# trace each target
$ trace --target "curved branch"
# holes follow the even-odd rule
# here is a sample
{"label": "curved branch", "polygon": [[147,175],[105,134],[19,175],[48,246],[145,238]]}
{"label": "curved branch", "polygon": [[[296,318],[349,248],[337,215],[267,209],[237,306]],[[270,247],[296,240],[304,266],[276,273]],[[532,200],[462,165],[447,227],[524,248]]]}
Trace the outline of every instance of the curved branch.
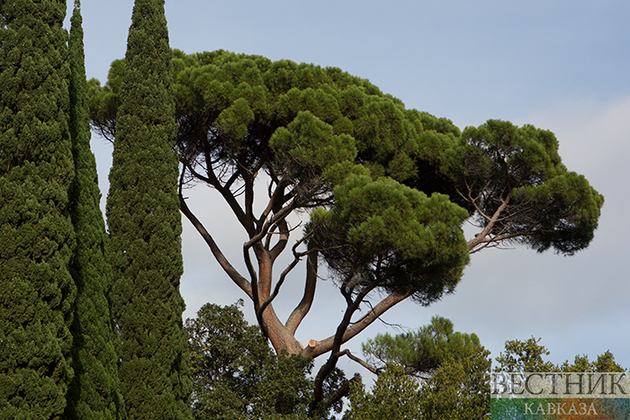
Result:
{"label": "curved branch", "polygon": [[271,190],[273,182],[270,183],[269,188],[268,194],[270,199],[266,207],[261,214],[259,220],[264,221],[274,209],[281,208],[283,203],[288,200],[283,200],[284,196],[284,190],[287,184],[286,180],[283,178],[274,182],[277,184],[275,190],[271,194]]}
{"label": "curved branch", "polygon": [[360,365],[369,371],[374,374],[379,374],[379,372],[383,369],[377,368],[375,368],[362,359],[358,357],[353,355],[348,349],[346,349],[340,352],[340,356],[346,355],[346,356]]}
{"label": "curved branch", "polygon": [[196,177],[202,180],[215,188],[222,196],[244,229],[251,235],[253,232],[254,227],[251,219],[241,207],[230,189],[223,186],[211,168],[207,170],[208,177],[204,177],[193,170],[188,162],[183,159],[179,159],[186,168]]}
{"label": "curved branch", "polygon": [[292,312],[286,322],[286,327],[293,335],[301,323],[310,310],[315,294],[316,284],[318,276],[318,251],[312,251],[307,255],[306,278],[304,293],[302,299]]}
{"label": "curved branch", "polygon": [[480,241],[475,249],[469,251],[470,254],[476,253],[486,248],[495,247],[499,247],[501,242],[531,234],[531,229],[521,232],[516,232],[504,234],[500,234],[489,238],[485,238]]}
{"label": "curved branch", "polygon": [[279,212],[275,213],[273,217],[267,222],[259,232],[249,238],[251,239],[242,246],[247,249],[251,247],[255,244],[261,241],[269,232],[272,227],[276,226],[280,223],[295,209],[293,205],[289,204],[281,209]]}
{"label": "curved branch", "polygon": [[278,241],[274,247],[270,251],[270,255],[273,261],[275,261],[279,255],[283,252],[287,245],[290,234],[290,230],[286,221],[286,219],[281,219],[277,224],[279,231],[280,236]]}
{"label": "curved branch", "polygon": [[[265,337],[270,338],[268,326],[263,316],[263,312],[259,311],[260,305],[260,292],[259,288],[260,286],[258,276],[252,263],[250,255],[249,256],[250,248],[243,246],[243,255],[246,266],[251,278],[252,298],[255,314],[257,318],[257,321]],[[261,255],[256,255],[259,259],[259,269],[260,267],[260,261]],[[265,275],[261,271],[261,276]]]}
{"label": "curved branch", "polygon": [[341,354],[340,348],[344,341],[345,332],[348,330],[353,315],[359,308],[365,297],[378,286],[378,281],[373,281],[362,289],[357,295],[354,301],[348,300],[348,304],[342,320],[338,326],[334,337],[329,358],[326,362],[319,370],[315,378],[314,385],[314,390],[312,406],[319,408],[324,399],[323,392],[323,384],[325,379],[332,371],[335,367]]}
{"label": "curved branch", "polygon": [[260,306],[258,310],[262,317],[262,314],[266,308],[277,296],[281,287],[286,279],[287,275],[291,272],[300,261],[302,256],[296,252],[295,248],[301,244],[301,241],[299,241],[294,245],[293,250],[294,258],[290,264],[283,270],[271,296],[264,301]]}
{"label": "curved branch", "polygon": [[361,382],[361,377],[357,372],[351,379],[346,381],[334,392],[324,399],[322,401],[322,406],[327,407],[342,399],[343,397],[347,396],[350,390],[350,387],[353,382]]}
{"label": "curved branch", "polygon": [[218,246],[212,237],[202,224],[191,211],[187,205],[181,193],[181,187],[180,189],[179,195],[180,201],[180,209],[197,230],[210,248],[212,253],[219,264],[236,285],[242,289],[249,297],[253,299],[251,283],[246,279],[231,265]]}
{"label": "curved branch", "polygon": [[485,227],[482,232],[478,234],[472,239],[468,243],[468,248],[470,253],[473,253],[474,248],[478,246],[478,245],[487,241],[486,239],[489,234],[502,213],[507,207],[510,201],[511,193],[504,199],[501,199],[501,204],[490,219]]}
{"label": "curved branch", "polygon": [[[400,302],[410,297],[413,293],[409,292],[401,295],[393,293],[389,295],[375,306],[367,313],[356,322],[348,327],[342,337],[342,343],[346,342],[361,332],[370,325],[388,310]],[[333,349],[333,344],[335,336],[331,336],[321,341],[310,340],[309,345],[301,352],[301,356],[314,358]]]}

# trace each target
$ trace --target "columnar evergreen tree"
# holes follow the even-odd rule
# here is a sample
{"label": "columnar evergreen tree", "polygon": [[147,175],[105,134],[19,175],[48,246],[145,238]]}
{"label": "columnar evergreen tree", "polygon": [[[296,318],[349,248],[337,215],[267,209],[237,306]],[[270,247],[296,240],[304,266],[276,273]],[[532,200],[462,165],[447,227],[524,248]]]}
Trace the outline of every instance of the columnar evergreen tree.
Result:
{"label": "columnar evergreen tree", "polygon": [[95,158],[90,149],[90,133],[84,60],[82,18],[80,12],[80,2],[76,0],[71,23],[69,44],[70,83],[69,87],[70,99],[70,127],[75,165],[75,176],[70,195],[72,221],[74,225],[77,241],[71,268],[77,289],[73,321],[71,328],[73,339],[72,359],[75,376],[70,387],[65,415],[66,419],[120,419],[122,412],[122,399],[119,389],[117,361],[114,345],[115,335],[107,295],[111,288],[113,273],[105,254],[107,237],[104,220],[99,206],[100,198]]}
{"label": "columnar evergreen tree", "polygon": [[69,329],[76,289],[69,268],[75,237],[69,213],[68,191],[75,175],[68,124],[68,95],[67,32],[62,28],[67,4],[64,0],[31,1],[27,0],[0,1],[0,291],[0,412],[3,418],[56,418],[62,414],[66,405],[66,393],[73,374],[70,359],[72,339]]}
{"label": "columnar evergreen tree", "polygon": [[112,291],[112,310],[120,332],[121,343],[118,353],[120,360],[119,376],[127,414],[130,419],[191,419],[189,403],[191,385],[187,347],[182,320],[184,302],[179,292],[179,285],[183,267],[181,252],[181,222],[177,189],[178,177],[178,156],[175,147],[176,125],[172,86],[171,51],[169,47],[163,0],[137,0],[134,6],[122,82],[121,105],[118,111],[116,139],[114,143],[113,164],[110,174],[110,189],[107,205],[107,215],[111,241],[111,259],[114,270],[114,283]]}

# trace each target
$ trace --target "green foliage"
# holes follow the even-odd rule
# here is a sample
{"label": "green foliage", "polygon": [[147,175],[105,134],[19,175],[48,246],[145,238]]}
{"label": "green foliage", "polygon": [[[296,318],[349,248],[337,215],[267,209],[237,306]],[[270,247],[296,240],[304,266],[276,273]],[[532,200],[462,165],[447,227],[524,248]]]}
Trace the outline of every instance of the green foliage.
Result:
{"label": "green foliage", "polygon": [[613,353],[609,350],[598,356],[596,361],[590,361],[587,355],[576,355],[572,364],[566,361],[561,365],[557,366],[550,362],[544,360],[544,356],[548,356],[550,353],[545,347],[539,344],[540,339],[532,337],[525,341],[515,340],[505,342],[505,353],[501,352],[499,357],[495,358],[498,364],[494,370],[497,372],[503,371],[504,372],[622,372],[627,371],[615,362]]}
{"label": "green foliage", "polygon": [[[207,303],[198,312],[196,318],[187,320],[186,329],[190,346],[191,366],[194,381],[192,402],[194,418],[199,419],[303,419],[307,417],[307,407],[313,392],[312,380],[308,379],[312,366],[311,361],[296,355],[276,355],[269,346],[259,327],[248,325],[239,308],[244,302],[224,307]],[[336,383],[329,383],[329,388],[336,388],[342,379],[337,371]],[[342,407],[338,404],[334,408],[339,411]]]}
{"label": "green foliage", "polygon": [[[316,211],[309,233],[323,251],[320,255],[344,283],[379,280],[379,286],[390,292],[413,293],[417,301],[427,304],[454,289],[468,258],[460,226],[466,215],[457,205],[466,208],[485,232],[467,246],[472,250],[505,240],[524,243],[540,251],[553,247],[566,255],[586,247],[592,238],[603,199],[582,176],[566,171],[557,152],[557,141],[552,133],[529,126],[515,127],[511,123],[491,120],[479,128],[468,127],[462,135],[450,121],[405,108],[398,99],[382,94],[373,84],[333,68],[327,68],[218,51],[187,55],[176,51],[174,60],[180,149],[191,178],[207,182],[222,192],[227,201],[241,180],[247,186],[249,175],[264,169],[279,192],[285,190],[285,203],[297,210],[335,203],[327,215]],[[108,83],[101,91],[95,84],[91,115],[97,127],[112,127],[119,78],[118,63],[113,64]],[[253,238],[252,227],[235,208],[236,215]],[[444,278],[440,284],[429,279]],[[390,190],[384,195],[377,190]]]}
{"label": "green foliage", "polygon": [[433,375],[424,382],[420,390],[420,400],[422,415],[421,419],[432,420],[447,420],[454,419],[469,420],[485,418],[490,412],[490,373],[491,362],[489,358],[490,352],[478,344],[475,349],[464,356],[447,357]]}
{"label": "green foliage", "polygon": [[387,333],[378,335],[373,339],[368,339],[362,346],[368,361],[372,366],[391,364],[396,364],[404,367],[406,372],[421,377],[430,377],[448,359],[463,360],[479,353],[483,347],[475,334],[468,334],[454,331],[453,323],[446,318],[434,316],[429,325],[421,326],[418,330],[392,336]]}
{"label": "green foliage", "polygon": [[334,135],[334,128],[323,122],[308,111],[301,111],[287,127],[280,127],[275,131],[270,140],[270,145],[282,158],[286,163],[288,172],[294,177],[303,179],[320,175],[326,168],[335,168],[340,164],[351,161],[357,156],[353,138],[346,134]]}
{"label": "green foliage", "polygon": [[114,274],[112,293],[113,313],[120,332],[121,343],[118,352],[120,360],[119,375],[127,414],[130,419],[162,418],[185,419],[192,417],[189,405],[191,385],[187,347],[181,317],[185,305],[178,289],[182,272],[181,239],[181,223],[177,193],[178,157],[174,148],[176,129],[172,85],[171,51],[169,47],[163,0],[137,0],[134,6],[125,62],[121,77],[120,103],[116,125],[117,135],[114,143],[113,164],[110,174],[110,190],[107,202],[107,217],[111,240],[111,258]]}
{"label": "green foliage", "polygon": [[499,356],[495,359],[498,364],[494,370],[497,372],[554,372],[560,370],[553,363],[544,360],[544,356],[548,356],[550,353],[545,346],[538,344],[541,339],[535,339],[533,336],[525,341],[516,340],[506,341],[505,346],[505,352],[501,352]]}
{"label": "green foliage", "polygon": [[68,210],[69,204],[68,192],[74,176],[73,160],[68,124],[68,94],[67,33],[62,27],[66,9],[66,1],[54,0],[42,2],[17,0],[0,2],[0,264],[0,407],[3,418],[55,418],[62,414],[66,404],[65,395],[73,375],[70,359],[72,337],[68,327],[72,320],[72,310],[76,289],[69,270],[70,259],[75,242],[74,233]]}
{"label": "green foliage", "polygon": [[421,418],[421,397],[419,393],[419,382],[406,374],[404,368],[398,365],[390,364],[380,373],[371,390],[367,392],[363,384],[355,381],[351,386],[351,391],[349,395],[350,407],[344,416],[344,420],[380,420],[384,419],[399,420],[416,420]]}
{"label": "green foliage", "polygon": [[613,354],[608,349],[606,352],[598,356],[596,361],[590,361],[587,355],[576,355],[573,363],[571,364],[566,360],[560,368],[560,370],[564,372],[625,372],[626,370],[617,363],[615,362]]}
{"label": "green foliage", "polygon": [[[507,122],[490,120],[479,128],[467,128],[463,134],[450,121],[405,108],[403,103],[364,80],[336,69],[283,61],[274,62],[263,57],[218,51],[188,55],[176,50],[173,57],[179,154],[183,167],[181,184],[205,183],[221,195],[248,236],[243,252],[247,273],[238,273],[182,197],[182,212],[192,221],[227,274],[252,300],[257,320],[276,350],[314,357],[330,352],[329,359],[315,379],[316,399],[321,399],[320,385],[341,354],[341,346],[397,303],[409,297],[426,306],[454,290],[471,253],[507,242],[523,243],[541,252],[550,248],[568,255],[586,247],[592,238],[604,200],[583,177],[568,171],[561,163],[554,134],[530,126],[516,127]],[[295,337],[296,330],[312,306],[318,266],[322,261],[335,280],[347,306],[330,336],[304,348]],[[118,62],[113,65],[107,85],[92,84],[91,114],[94,124],[104,135],[118,137],[115,108],[123,91]],[[274,311],[274,300],[280,300],[282,284],[301,259],[307,259],[304,295],[285,322]],[[466,243],[461,226],[466,218],[476,222],[481,231]],[[294,214],[310,216],[302,235],[290,225]],[[284,271],[276,267],[281,253],[293,252],[294,259]],[[366,302],[376,309],[358,320],[357,313]],[[258,183],[266,183],[265,194],[256,194]]]}
{"label": "green foliage", "polygon": [[418,302],[428,304],[443,296],[444,292],[452,292],[461,277],[464,266],[468,261],[467,245],[458,227],[466,217],[465,211],[449,201],[447,196],[435,193],[430,197],[419,191],[403,185],[390,178],[380,178],[373,180],[364,172],[357,175],[350,175],[335,190],[336,205],[329,211],[320,210],[312,216],[314,244],[320,248],[325,261],[344,286],[351,284],[355,289],[377,283],[379,288],[399,294],[411,293]]}
{"label": "green foliage", "polygon": [[106,85],[102,87],[97,79],[90,79],[87,83],[87,89],[89,98],[91,121],[95,129],[109,141],[113,142],[115,137],[116,114],[120,103],[120,98],[119,93],[122,86],[122,77],[125,64],[125,60],[115,60],[111,65],[108,75],[108,80]]}
{"label": "green foliage", "polygon": [[[462,134],[463,144],[452,164],[451,172],[458,189],[476,211],[475,218],[480,227],[488,228],[488,234],[504,240],[525,244],[540,252],[553,248],[559,253],[570,255],[587,247],[593,237],[603,203],[603,197],[592,188],[584,177],[568,171],[558,155],[558,142],[552,132],[527,125],[519,128],[506,121],[490,120],[479,128],[469,127]],[[491,220],[498,211],[502,217]]]}
{"label": "green foliage", "polygon": [[[391,292],[414,292],[416,300],[427,304],[454,288],[468,259],[459,227],[466,216],[453,203],[464,206],[486,232],[469,249],[503,241],[523,242],[540,251],[553,247],[559,252],[570,254],[589,245],[604,200],[584,178],[566,170],[557,152],[558,143],[552,133],[529,126],[515,127],[511,123],[491,120],[479,128],[468,127],[462,135],[449,121],[405,108],[399,100],[384,94],[368,82],[335,69],[282,61],[274,63],[265,58],[218,51],[191,55],[175,52],[177,112],[180,123],[179,144],[192,178],[202,180],[218,188],[227,186],[237,192],[235,181],[264,169],[281,191],[288,187],[279,181],[289,178],[296,184],[287,197],[296,209],[335,202],[330,215],[312,221],[322,224],[317,245],[331,251],[320,255],[340,277],[378,278],[380,286]],[[93,90],[92,115],[96,127],[111,127],[119,82],[118,63],[113,64],[107,87]],[[382,189],[401,190],[386,196],[376,193],[384,201],[381,210],[359,205],[346,205],[351,199],[363,203],[373,200],[380,183]],[[404,183],[426,197],[406,193],[397,183]],[[398,203],[389,201],[394,196],[403,197],[405,211],[399,211]],[[445,277],[444,288],[427,279]],[[434,193],[449,194],[445,198],[433,198]],[[397,280],[400,273],[407,273],[410,278]],[[359,231],[374,230],[374,234],[361,235]],[[386,258],[390,264],[386,268],[379,262]],[[203,175],[212,168],[214,176]],[[407,225],[406,217],[417,221]],[[357,163],[368,169],[353,168]],[[223,180],[219,174],[231,174]],[[418,251],[411,255],[404,249]],[[501,217],[491,218],[499,211]]]}
{"label": "green foliage", "polygon": [[[490,401],[489,375],[491,363],[489,356],[490,352],[481,345],[476,335],[454,332],[452,322],[447,319],[435,316],[431,323],[413,332],[396,335],[380,334],[363,345],[364,353],[372,363],[384,363],[385,367],[378,369],[378,377],[370,394],[355,385],[350,397],[352,404],[348,419],[376,418],[409,419],[481,419],[490,412]],[[421,379],[412,379],[414,375]]]}
{"label": "green foliage", "polygon": [[596,362],[594,362],[593,367],[595,372],[624,372],[628,370],[624,368],[615,362],[613,354],[608,349],[606,352],[598,356]]}
{"label": "green foliage", "polygon": [[[460,226],[468,214],[437,189],[419,189],[402,183],[420,175],[417,162],[436,171],[442,152],[458,145],[459,130],[446,120],[440,120],[428,114],[406,110],[400,101],[382,93],[369,82],[335,69],[286,61],[274,62],[262,57],[239,55],[221,51],[188,55],[175,51],[174,58],[179,153],[184,166],[183,181],[208,183],[224,197],[252,241],[245,249],[246,264],[259,273],[250,275],[249,283],[224,262],[224,267],[253,300],[259,322],[276,349],[297,353],[305,351],[288,328],[271,315],[262,313],[262,303],[267,299],[270,313],[274,306],[266,291],[272,289],[271,270],[266,269],[286,247],[289,236],[298,231],[290,229],[287,218],[294,213],[318,208],[299,242],[307,245],[314,259],[321,258],[336,276],[342,293],[349,297],[348,320],[372,290],[413,297],[425,305],[454,290],[468,261],[467,247]],[[106,136],[116,119],[110,108],[120,91],[116,63],[104,88],[93,82],[91,109],[94,127],[102,127]],[[269,179],[268,202],[262,214],[256,214],[254,184],[261,179]],[[308,295],[298,311],[311,308]],[[255,277],[259,289],[249,289]]]}
{"label": "green foliage", "polygon": [[90,149],[89,113],[87,99],[83,46],[83,34],[79,0],[76,1],[72,18],[69,42],[70,84],[70,127],[75,165],[75,177],[70,191],[71,215],[77,240],[72,259],[72,274],[77,287],[77,295],[74,307],[74,317],[71,327],[73,337],[72,364],[75,374],[67,396],[68,402],[64,415],[68,419],[119,419],[124,417],[119,386],[117,360],[114,345],[116,336],[114,330],[107,296],[111,288],[113,272],[105,254],[107,238],[104,221],[100,208],[100,194],[95,159]]}

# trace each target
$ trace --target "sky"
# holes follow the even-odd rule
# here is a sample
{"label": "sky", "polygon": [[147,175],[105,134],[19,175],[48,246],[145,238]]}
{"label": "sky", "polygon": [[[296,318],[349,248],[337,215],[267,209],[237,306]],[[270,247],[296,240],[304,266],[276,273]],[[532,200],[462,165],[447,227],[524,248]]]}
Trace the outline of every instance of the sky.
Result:
{"label": "sky", "polygon": [[[165,2],[171,47],[190,53],[220,49],[339,68],[366,79],[412,108],[450,119],[459,127],[479,126],[489,119],[500,119],[552,130],[559,140],[562,159],[569,170],[583,174],[606,199],[592,245],[571,258],[522,248],[488,250],[474,254],[455,293],[428,307],[402,302],[346,346],[360,355],[360,343],[383,331],[394,334],[428,324],[435,314],[451,319],[457,331],[475,333],[496,358],[507,340],[537,338],[551,353],[548,359],[557,364],[586,353],[592,360],[609,349],[624,368],[630,369],[630,277],[628,273],[630,226],[626,209],[630,208],[628,162],[630,147],[630,2],[625,0],[429,1],[319,0],[234,0],[230,1],[182,0]],[[133,0],[83,1],[87,75],[105,82],[111,61],[124,57]],[[222,272],[203,241],[184,217],[183,251],[185,270],[180,288],[187,305],[184,317],[192,317],[205,302],[229,304],[246,297]],[[192,207],[238,267],[244,237],[230,214],[209,188],[199,188],[189,193]],[[321,339],[333,333],[343,307],[339,295],[330,282],[322,281],[313,311],[298,332],[298,340]],[[105,198],[112,147],[107,141],[93,134],[92,147],[97,159],[101,189]],[[293,304],[302,287],[299,278],[288,287],[289,301]],[[361,368],[345,361],[342,365],[349,376]],[[251,305],[246,301],[245,314],[252,321]]]}

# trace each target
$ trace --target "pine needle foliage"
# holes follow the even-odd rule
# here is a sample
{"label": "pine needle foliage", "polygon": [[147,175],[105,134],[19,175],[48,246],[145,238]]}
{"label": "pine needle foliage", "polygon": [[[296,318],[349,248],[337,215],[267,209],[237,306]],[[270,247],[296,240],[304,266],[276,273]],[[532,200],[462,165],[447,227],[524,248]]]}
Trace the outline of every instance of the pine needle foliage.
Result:
{"label": "pine needle foliage", "polygon": [[71,215],[76,235],[76,243],[72,264],[72,274],[77,287],[77,296],[74,308],[74,317],[71,329],[73,337],[72,360],[75,376],[70,386],[65,414],[65,419],[100,420],[120,419],[122,414],[122,397],[119,390],[117,359],[114,345],[115,335],[107,296],[111,288],[113,273],[105,252],[107,237],[103,216],[99,206],[101,194],[99,189],[95,158],[90,149],[90,133],[84,60],[82,20],[79,0],[74,7],[68,44],[70,71],[70,130],[75,166],[75,176],[70,195],[71,203]]}
{"label": "pine needle foliage", "polygon": [[[188,55],[176,50],[174,59],[179,148],[182,167],[181,186],[207,185],[225,201],[248,240],[242,244],[244,271],[235,268],[201,219],[198,210],[182,196],[181,210],[195,227],[226,274],[251,300],[259,325],[276,350],[313,358],[328,354],[329,361],[321,367],[315,381],[315,406],[323,399],[322,384],[337,362],[343,345],[400,302],[410,299],[427,306],[455,290],[471,254],[489,248],[518,243],[541,252],[550,249],[567,256],[587,247],[596,228],[604,198],[581,175],[571,172],[562,164],[554,134],[531,126],[517,127],[506,121],[490,120],[482,127],[460,131],[451,121],[404,107],[402,101],[381,92],[374,84],[336,69],[221,51]],[[347,305],[330,328],[330,335],[301,344],[295,333],[320,298],[316,288],[323,264]],[[91,113],[94,127],[108,138],[117,137],[115,108],[119,102],[121,62],[113,63],[106,86],[92,83]],[[295,297],[285,294],[285,279],[303,268],[304,293],[294,301],[293,311],[284,319],[276,311],[276,305],[285,305]],[[463,221],[473,221],[478,231],[466,241]],[[304,229],[295,228],[293,216],[311,216]],[[287,255],[291,262],[285,266],[281,254]]]}
{"label": "pine needle foliage", "polygon": [[70,217],[68,191],[73,180],[74,172],[68,123],[68,93],[67,32],[62,28],[67,2],[60,0],[33,1],[13,0],[0,2],[0,287],[0,411],[5,419],[58,418],[66,406],[66,392],[73,375],[70,359],[72,339],[69,329],[76,289],[69,268],[75,237]]}
{"label": "pine needle foliage", "polygon": [[171,59],[163,0],[136,0],[128,40],[125,66],[122,77],[122,86],[107,205],[107,216],[111,242],[111,259],[114,270],[114,282],[112,292],[112,310],[120,332],[121,343],[118,352],[120,360],[119,376],[128,419],[190,419],[192,415],[189,405],[191,385],[187,347],[182,320],[184,302],[179,292],[179,285],[183,267],[181,252],[181,221],[177,191],[178,175],[178,159],[175,143],[176,129]]}

